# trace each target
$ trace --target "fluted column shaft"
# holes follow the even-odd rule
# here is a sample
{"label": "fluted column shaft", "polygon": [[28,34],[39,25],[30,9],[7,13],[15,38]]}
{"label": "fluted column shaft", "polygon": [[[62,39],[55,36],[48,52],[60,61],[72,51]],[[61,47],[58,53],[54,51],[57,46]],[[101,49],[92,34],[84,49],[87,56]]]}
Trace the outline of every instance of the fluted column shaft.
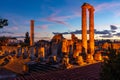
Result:
{"label": "fluted column shaft", "polygon": [[84,52],[87,53],[87,21],[86,8],[84,7],[82,7],[82,51],[86,51]]}
{"label": "fluted column shaft", "polygon": [[33,46],[34,44],[34,20],[31,20],[30,25],[30,46]]}
{"label": "fluted column shaft", "polygon": [[92,54],[93,56],[94,52],[94,10],[95,9],[91,8],[89,10],[89,46],[90,54]]}

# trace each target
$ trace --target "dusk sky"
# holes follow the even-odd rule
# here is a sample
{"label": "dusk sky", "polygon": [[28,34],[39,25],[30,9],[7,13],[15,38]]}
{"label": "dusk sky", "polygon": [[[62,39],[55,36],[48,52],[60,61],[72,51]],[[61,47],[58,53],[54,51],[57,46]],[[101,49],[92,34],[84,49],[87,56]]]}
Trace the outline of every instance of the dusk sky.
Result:
{"label": "dusk sky", "polygon": [[[8,19],[9,25],[1,29],[0,30],[0,35],[13,36],[24,36],[26,32],[29,32],[30,30],[30,21],[31,19],[35,20],[35,37],[38,38],[43,37],[47,37],[51,38],[53,37],[53,33],[51,32],[57,32],[61,33],[68,32],[73,32],[77,30],[81,30],[81,7],[84,2],[88,3],[94,6],[95,10],[94,16],[95,24],[95,29],[99,32],[105,32],[107,33],[98,34],[94,37],[97,38],[116,38],[118,39],[120,35],[120,0],[0,0],[0,18],[4,18]],[[81,36],[79,33],[79,37]],[[109,26],[112,25],[112,27]],[[108,34],[107,32],[108,30]]]}

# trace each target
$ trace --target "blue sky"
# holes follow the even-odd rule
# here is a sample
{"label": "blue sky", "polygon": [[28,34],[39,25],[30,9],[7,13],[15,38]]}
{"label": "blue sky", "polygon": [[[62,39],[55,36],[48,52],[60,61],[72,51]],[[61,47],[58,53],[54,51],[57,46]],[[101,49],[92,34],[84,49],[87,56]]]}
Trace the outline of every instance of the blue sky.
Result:
{"label": "blue sky", "polygon": [[[111,34],[102,34],[101,36],[107,35],[108,37],[112,35],[111,39],[112,38],[116,38],[116,36],[114,35],[113,37],[113,34],[118,34],[120,33],[120,28],[119,30],[120,24],[120,0],[0,0],[1,5],[0,6],[0,18],[4,18],[8,19],[9,25],[0,30],[1,34],[0,35],[13,36],[24,36],[25,32],[30,31],[30,21],[31,19],[35,20],[35,35],[37,38],[44,37],[50,37],[50,39],[53,35],[52,32],[59,32],[61,33],[66,32],[70,32],[78,30],[81,30],[81,7],[84,2],[86,2],[94,6],[95,10],[95,16],[94,14],[95,20],[95,29],[99,31],[110,30],[111,30],[110,25],[113,25],[117,27],[116,32]],[[100,35],[96,37],[96,38],[100,38]],[[103,38],[102,36],[101,38]]]}

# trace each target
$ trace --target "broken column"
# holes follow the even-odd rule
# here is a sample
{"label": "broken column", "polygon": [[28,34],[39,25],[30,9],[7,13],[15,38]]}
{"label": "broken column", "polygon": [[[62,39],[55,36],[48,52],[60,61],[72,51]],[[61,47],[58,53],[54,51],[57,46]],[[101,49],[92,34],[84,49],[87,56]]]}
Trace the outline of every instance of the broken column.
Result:
{"label": "broken column", "polygon": [[39,48],[39,52],[38,57],[40,61],[44,61],[45,59],[45,48],[43,46]]}
{"label": "broken column", "polygon": [[33,46],[34,44],[34,20],[31,20],[30,31],[30,46]]}

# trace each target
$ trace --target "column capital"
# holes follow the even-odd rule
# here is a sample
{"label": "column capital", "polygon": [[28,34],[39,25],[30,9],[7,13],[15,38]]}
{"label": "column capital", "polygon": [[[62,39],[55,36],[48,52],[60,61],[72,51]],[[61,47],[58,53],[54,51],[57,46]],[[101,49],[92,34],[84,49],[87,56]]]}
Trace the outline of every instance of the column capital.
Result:
{"label": "column capital", "polygon": [[82,9],[86,9],[88,7],[85,6],[81,6]]}
{"label": "column capital", "polygon": [[94,12],[96,10],[94,8],[90,8],[87,10]]}

